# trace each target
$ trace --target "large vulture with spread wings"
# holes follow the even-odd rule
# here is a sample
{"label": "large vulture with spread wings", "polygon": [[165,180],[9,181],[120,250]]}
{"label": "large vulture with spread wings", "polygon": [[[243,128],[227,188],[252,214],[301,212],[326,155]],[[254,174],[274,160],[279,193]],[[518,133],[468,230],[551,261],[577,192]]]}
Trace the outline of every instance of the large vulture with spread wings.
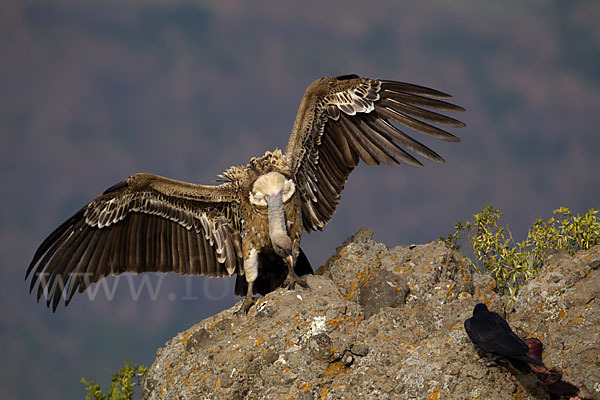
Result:
{"label": "large vulture with spread wings", "polygon": [[[334,213],[347,178],[362,159],[368,166],[406,164],[423,167],[416,155],[439,163],[444,161],[439,155],[407,134],[404,128],[445,141],[458,142],[458,138],[436,126],[463,127],[464,123],[439,113],[465,110],[446,101],[450,96],[439,91],[407,83],[345,75],[319,79],[310,85],[304,95],[285,151],[276,150],[252,159],[246,166],[231,167],[220,176],[225,182],[213,186],[188,183],[144,173],[136,174],[111,187],[80,210],[50,234],[39,247],[28,269],[26,278],[31,276],[30,290],[37,288],[38,302],[43,295],[54,311],[62,298],[67,306],[76,291],[82,292],[90,285],[106,276],[128,272],[175,272],[188,275],[229,276],[235,274],[241,277],[246,296],[241,309],[247,311],[253,303],[253,293],[269,291],[274,288],[269,276],[282,277],[275,285],[293,288],[295,284],[307,285],[298,275],[311,267],[297,265],[297,260],[306,260],[300,249],[302,231],[322,230]],[[272,273],[275,268],[283,268],[283,274]]]}

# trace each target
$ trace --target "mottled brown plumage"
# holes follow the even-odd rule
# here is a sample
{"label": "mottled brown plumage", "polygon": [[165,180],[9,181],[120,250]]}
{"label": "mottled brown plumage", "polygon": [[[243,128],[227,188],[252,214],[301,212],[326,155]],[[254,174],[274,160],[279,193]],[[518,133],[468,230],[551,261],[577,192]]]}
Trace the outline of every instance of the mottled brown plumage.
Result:
{"label": "mottled brown plumage", "polygon": [[[48,306],[56,309],[62,297],[67,305],[76,291],[82,292],[91,284],[110,274],[154,271],[213,276],[243,275],[248,283],[243,309],[247,310],[252,303],[253,285],[259,274],[267,276],[270,262],[278,257],[288,269],[283,285],[292,288],[296,283],[306,287],[306,283],[294,273],[302,232],[322,229],[334,213],[347,178],[361,159],[368,165],[398,165],[402,162],[415,166],[422,166],[414,154],[438,162],[444,162],[440,156],[389,122],[441,140],[456,142],[458,138],[432,124],[460,127],[465,125],[436,111],[464,111],[460,107],[441,100],[451,97],[441,92],[408,83],[361,78],[355,75],[319,79],[309,86],[301,102],[294,126],[285,151],[276,150],[250,160],[249,165],[230,168],[221,175],[225,182],[217,186],[191,184],[148,174],[137,174],[110,188],[61,225],[40,245],[27,271],[27,277],[31,275],[31,291],[37,286],[38,301],[45,294]],[[261,291],[271,286],[261,283]]]}

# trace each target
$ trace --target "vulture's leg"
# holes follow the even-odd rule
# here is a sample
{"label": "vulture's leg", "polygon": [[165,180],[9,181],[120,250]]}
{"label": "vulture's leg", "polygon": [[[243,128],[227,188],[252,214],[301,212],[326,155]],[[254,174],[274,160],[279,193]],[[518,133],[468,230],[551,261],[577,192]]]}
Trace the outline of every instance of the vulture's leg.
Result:
{"label": "vulture's leg", "polygon": [[248,257],[244,261],[243,265],[245,277],[248,284],[246,296],[238,312],[241,313],[242,312],[246,314],[255,301],[253,297],[253,285],[258,275],[259,263],[258,252],[253,248],[252,248]]}
{"label": "vulture's leg", "polygon": [[247,314],[251,306],[254,304],[255,300],[253,297],[253,285],[254,281],[250,282],[248,282],[248,287],[247,291],[246,296],[240,308],[239,312],[242,313]]}

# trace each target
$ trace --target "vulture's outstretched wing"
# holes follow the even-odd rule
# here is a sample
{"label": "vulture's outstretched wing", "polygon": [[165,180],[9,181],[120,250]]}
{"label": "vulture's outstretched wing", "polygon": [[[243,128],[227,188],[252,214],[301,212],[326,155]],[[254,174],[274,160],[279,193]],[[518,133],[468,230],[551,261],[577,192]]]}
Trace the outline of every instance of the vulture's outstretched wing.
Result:
{"label": "vulture's outstretched wing", "polygon": [[407,83],[361,78],[354,74],[331,78],[323,78],[310,85],[302,99],[293,130],[285,151],[285,155],[292,168],[301,195],[304,228],[308,231],[321,229],[333,215],[348,176],[361,159],[367,164],[373,166],[383,163],[389,165],[398,165],[402,162],[415,166],[422,167],[421,163],[405,150],[437,162],[444,162],[443,158],[390,123],[390,120],[412,130],[444,141],[457,142],[457,137],[429,123],[455,127],[464,127],[463,122],[426,109],[445,111],[465,111],[461,107],[442,101],[452,96],[435,90]]}
{"label": "vulture's outstretched wing", "polygon": [[181,274],[219,276],[243,273],[241,254],[241,244],[237,195],[230,183],[214,186],[197,185],[173,180],[149,174],[137,174],[108,189],[56,229],[39,247],[27,271],[26,277],[32,273],[30,291],[37,285],[37,299],[46,296],[48,306],[56,309],[62,296],[67,306],[76,291],[83,292],[88,286],[106,276],[126,272],[176,272]]}

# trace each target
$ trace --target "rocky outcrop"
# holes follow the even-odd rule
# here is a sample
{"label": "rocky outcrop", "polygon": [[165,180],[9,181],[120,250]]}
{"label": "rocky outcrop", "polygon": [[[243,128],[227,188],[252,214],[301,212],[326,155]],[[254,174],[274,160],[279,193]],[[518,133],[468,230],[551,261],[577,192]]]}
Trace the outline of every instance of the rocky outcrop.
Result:
{"label": "rocky outcrop", "polygon": [[[571,256],[559,252],[551,257],[538,277],[523,287],[514,303],[495,293],[492,278],[470,272],[469,261],[440,242],[388,249],[385,245],[373,242],[371,231],[362,230],[345,242],[315,276],[306,277],[311,289],[278,290],[259,300],[246,315],[236,316],[237,305],[203,321],[176,336],[157,352],[157,357],[144,381],[143,399],[356,399],[360,398],[375,399],[501,399],[600,398],[600,246]],[[542,359],[555,375],[545,380],[534,374],[522,375],[501,360],[492,361],[474,347],[464,331],[463,323],[478,302],[485,302],[490,309],[504,315],[517,334],[524,338],[537,338],[544,344]]]}

